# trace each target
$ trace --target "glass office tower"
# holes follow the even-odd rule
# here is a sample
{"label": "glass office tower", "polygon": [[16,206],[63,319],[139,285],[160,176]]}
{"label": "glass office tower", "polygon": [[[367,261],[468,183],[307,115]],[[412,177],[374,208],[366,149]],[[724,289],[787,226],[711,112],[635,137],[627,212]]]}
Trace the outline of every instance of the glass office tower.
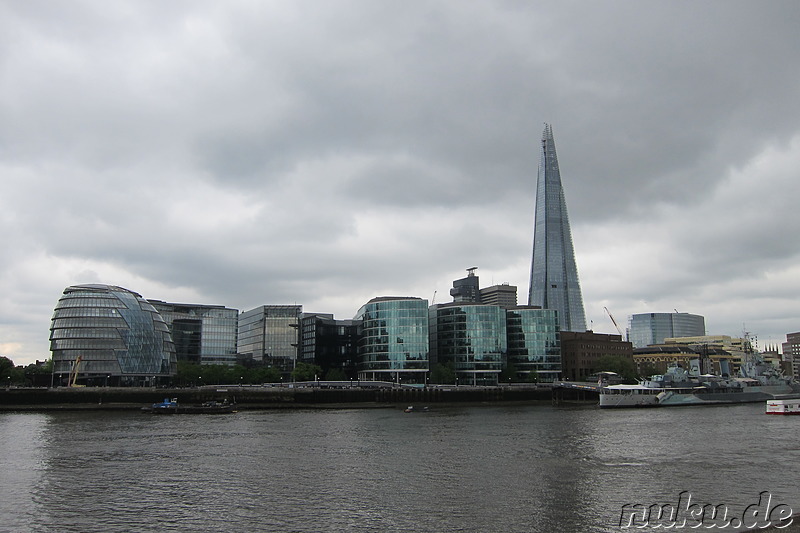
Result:
{"label": "glass office tower", "polygon": [[371,300],[360,309],[353,320],[360,321],[358,344],[358,375],[361,380],[391,381],[402,384],[424,384],[429,367],[428,355],[429,351],[428,330],[428,301],[415,297],[379,297]]}
{"label": "glass office tower", "polygon": [[562,367],[561,361],[560,330],[556,311],[551,309],[542,309],[525,306],[521,306],[507,310],[508,350],[508,363],[516,372],[518,378],[527,381],[552,382],[560,378]]}
{"label": "glass office tower", "polygon": [[218,305],[206,305],[171,303],[152,299],[147,301],[158,310],[170,329],[175,347],[177,360],[206,365],[222,364],[230,366],[236,364],[237,350],[237,340],[238,310]]}
{"label": "glass office tower", "polygon": [[298,352],[300,318],[302,314],[302,305],[264,305],[241,313],[238,322],[238,349],[240,354],[251,358],[255,362],[274,367],[283,373],[287,374],[295,368]]}
{"label": "glass office tower", "polygon": [[562,331],[586,331],[586,322],[566,205],[551,126],[546,124],[541,142],[540,162],[538,172],[534,233],[533,254],[529,290],[528,305],[557,310]]}
{"label": "glass office tower", "polygon": [[432,306],[430,311],[431,351],[436,354],[436,364],[453,364],[458,384],[469,385],[497,385],[499,375],[506,364],[507,348],[506,311],[501,306],[461,303],[457,302]]}
{"label": "glass office tower", "polygon": [[631,315],[629,326],[629,339],[635,349],[654,344],[662,344],[666,338],[681,337],[696,337],[705,335],[705,322],[703,316],[686,313],[644,313]]}
{"label": "glass office tower", "polygon": [[78,384],[99,386],[108,385],[153,385],[164,382],[177,371],[177,359],[169,330],[164,320],[155,308],[138,294],[122,287],[95,284],[71,286],[65,289],[55,308],[51,324],[51,349],[53,356],[53,380],[56,385]]}

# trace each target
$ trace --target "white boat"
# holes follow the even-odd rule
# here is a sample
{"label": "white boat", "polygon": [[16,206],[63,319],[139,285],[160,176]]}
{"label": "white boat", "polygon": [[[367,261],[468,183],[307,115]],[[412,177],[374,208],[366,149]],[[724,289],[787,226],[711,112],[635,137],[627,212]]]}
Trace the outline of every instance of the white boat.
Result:
{"label": "white boat", "polygon": [[642,407],[747,403],[761,402],[767,400],[800,398],[800,385],[790,377],[783,376],[777,369],[755,358],[743,366],[739,377],[718,376],[710,374],[699,375],[699,365],[692,361],[693,372],[689,372],[676,364],[671,365],[663,375],[655,375],[635,385],[601,385],[599,391],[600,407]]}
{"label": "white boat", "polygon": [[789,415],[800,415],[800,399],[776,399],[766,401],[766,414]]}

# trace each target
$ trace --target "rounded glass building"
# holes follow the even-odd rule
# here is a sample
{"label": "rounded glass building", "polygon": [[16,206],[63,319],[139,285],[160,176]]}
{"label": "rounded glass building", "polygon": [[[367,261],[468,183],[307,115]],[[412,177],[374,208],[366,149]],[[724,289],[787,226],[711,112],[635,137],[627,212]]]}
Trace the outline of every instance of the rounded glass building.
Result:
{"label": "rounded glass building", "polygon": [[507,310],[508,352],[508,360],[517,373],[517,377],[527,381],[533,379],[542,382],[552,382],[559,379],[562,370],[561,361],[561,350],[558,314],[557,310],[547,309],[542,309],[532,306],[518,306]]}
{"label": "rounded glass building", "polygon": [[358,347],[358,379],[365,380],[392,381],[397,383],[424,384],[429,367],[428,356],[429,347],[428,338],[428,305],[426,300],[413,297],[379,297],[371,300],[360,309],[355,318],[360,321]]}
{"label": "rounded glass building", "polygon": [[75,285],[65,289],[55,308],[50,329],[51,350],[53,357],[53,385],[66,385],[77,384],[95,386],[112,385],[135,386],[152,386],[168,380],[178,370],[175,350],[167,324],[155,308],[138,294],[125,288],[107,285]]}
{"label": "rounded glass building", "polygon": [[439,304],[431,308],[431,337],[432,351],[436,353],[438,363],[452,363],[458,383],[466,385],[497,385],[499,375],[506,364],[507,350],[506,317],[504,309],[500,306],[462,303]]}

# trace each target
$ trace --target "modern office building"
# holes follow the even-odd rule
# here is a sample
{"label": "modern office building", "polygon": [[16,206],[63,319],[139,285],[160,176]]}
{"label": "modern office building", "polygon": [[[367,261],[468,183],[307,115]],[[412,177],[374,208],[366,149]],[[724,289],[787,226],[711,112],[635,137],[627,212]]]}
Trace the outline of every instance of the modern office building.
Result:
{"label": "modern office building", "polygon": [[663,344],[666,338],[687,337],[697,337],[705,335],[705,322],[703,316],[686,313],[679,313],[645,313],[632,315],[629,324],[629,339],[632,343],[634,348],[640,348],[655,344]]}
{"label": "modern office building", "polygon": [[360,380],[390,381],[402,384],[424,384],[429,367],[428,314],[428,301],[415,297],[378,297],[371,300],[361,307],[353,319],[360,323],[358,330],[358,376]]}
{"label": "modern office building", "polygon": [[452,364],[459,384],[480,385],[496,385],[500,374],[506,366],[508,350],[506,322],[506,311],[500,306],[453,302],[448,304],[438,304],[430,307],[429,313],[430,317],[429,322],[431,353],[435,355],[435,364]]}
{"label": "modern office building", "polygon": [[586,322],[570,227],[557,156],[551,126],[546,124],[541,142],[540,162],[538,172],[534,230],[533,254],[529,290],[528,305],[557,310],[562,331],[573,331],[582,332],[586,330]]}
{"label": "modern office building", "polygon": [[561,349],[561,336],[557,310],[527,306],[517,306],[506,310],[508,361],[508,365],[513,368],[519,380],[526,381],[551,382],[559,380],[562,372]]}
{"label": "modern office building", "polygon": [[301,317],[301,331],[299,361],[310,364],[317,365],[322,368],[322,376],[327,380],[337,374],[346,379],[357,379],[357,343],[359,322],[354,320],[337,320],[330,314],[308,313]]}
{"label": "modern office building", "polygon": [[631,343],[623,340],[622,335],[602,334],[589,331],[585,332],[561,332],[561,348],[563,375],[564,379],[575,381],[587,381],[589,377],[598,372],[609,370],[610,369],[598,367],[597,362],[601,357],[608,355],[621,357],[633,361],[633,348]]}
{"label": "modern office building", "polygon": [[302,305],[263,305],[240,314],[238,324],[238,348],[240,355],[250,358],[256,363],[274,367],[286,375],[294,369],[298,354],[300,318],[302,314]]}
{"label": "modern office building", "polygon": [[218,305],[203,305],[165,302],[160,300],[147,300],[158,310],[170,329],[178,361],[185,361],[206,365],[236,365],[237,347],[238,310]]}
{"label": "modern office building", "polygon": [[55,308],[50,329],[51,350],[53,358],[53,384],[58,385],[78,384],[93,385],[152,386],[166,382],[177,372],[177,358],[168,326],[158,311],[139,294],[118,286],[92,284],[71,286],[65,289]]}
{"label": "modern office building", "polygon": [[467,269],[468,274],[467,277],[453,281],[453,287],[450,292],[454,302],[481,303],[481,293],[479,287],[479,277],[474,274],[478,267],[472,267]]}
{"label": "modern office building", "polygon": [[800,332],[786,333],[786,342],[782,343],[782,350],[785,360],[791,361],[794,377],[800,380]]}
{"label": "modern office building", "polygon": [[489,305],[496,305],[507,308],[513,307],[517,307],[517,287],[505,283],[480,289],[480,302]]}

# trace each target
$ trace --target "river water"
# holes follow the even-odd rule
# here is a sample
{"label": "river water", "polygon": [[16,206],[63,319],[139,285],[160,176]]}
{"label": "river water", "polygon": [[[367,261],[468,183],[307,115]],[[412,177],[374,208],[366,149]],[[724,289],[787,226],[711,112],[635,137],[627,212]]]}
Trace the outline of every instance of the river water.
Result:
{"label": "river water", "polygon": [[557,407],[551,405],[434,407],[429,412],[405,413],[400,409],[250,411],[218,416],[155,416],[137,412],[0,413],[0,532],[266,531],[539,532],[618,531],[623,504],[676,504],[683,490],[701,504],[725,505],[735,514],[758,502],[761,491],[769,491],[773,501],[800,511],[798,481],[800,417],[766,416],[762,403],[736,406],[616,410],[600,410],[593,406]]}

